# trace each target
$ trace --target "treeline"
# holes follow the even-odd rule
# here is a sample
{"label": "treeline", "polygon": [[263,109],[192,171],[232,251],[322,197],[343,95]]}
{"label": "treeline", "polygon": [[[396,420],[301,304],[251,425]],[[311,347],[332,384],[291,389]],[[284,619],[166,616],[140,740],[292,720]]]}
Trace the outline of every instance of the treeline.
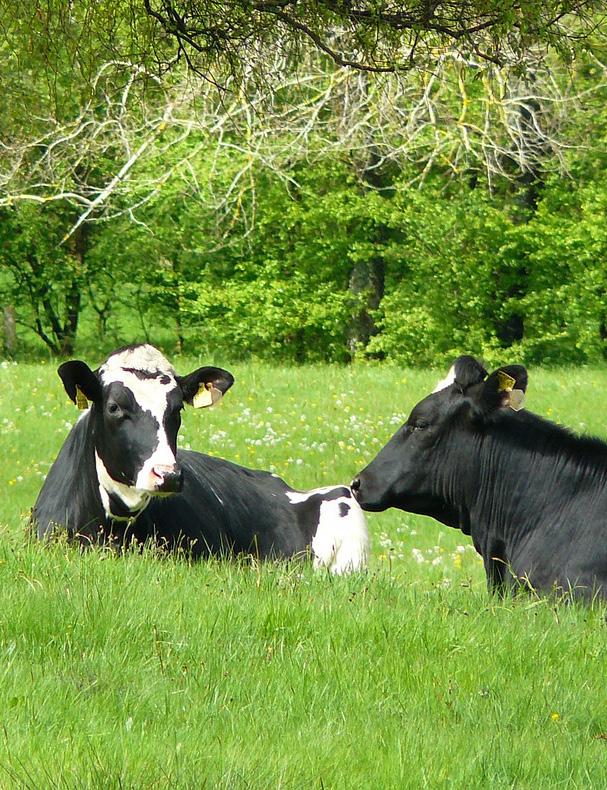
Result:
{"label": "treeline", "polygon": [[[585,65],[576,75],[578,95],[590,90],[587,106],[559,105],[570,144],[559,151],[562,167],[549,169],[555,152],[532,149],[524,168],[517,167],[511,153],[495,154],[492,168],[476,156],[448,156],[428,140],[422,156],[391,159],[372,140],[353,154],[353,137],[323,145],[313,135],[304,152],[291,155],[294,130],[276,128],[264,151],[253,159],[245,141],[251,130],[230,130],[231,145],[219,151],[203,133],[193,134],[146,162],[144,172],[115,198],[111,211],[78,224],[83,208],[66,199],[42,203],[23,200],[0,209],[1,302],[17,320],[17,354],[45,348],[57,355],[72,354],[80,341],[103,347],[145,338],[187,352],[214,352],[229,358],[256,357],[290,362],[317,361],[346,362],[355,358],[386,359],[409,365],[439,364],[463,351],[482,355],[488,362],[512,358],[535,364],[592,363],[605,359],[607,331],[607,168],[602,67]],[[315,123],[328,136],[326,119],[340,107],[324,106]],[[486,101],[472,76],[466,91]],[[111,171],[108,148],[96,166]],[[269,151],[279,147],[284,155],[268,165]],[[524,103],[515,110],[524,119]]]}

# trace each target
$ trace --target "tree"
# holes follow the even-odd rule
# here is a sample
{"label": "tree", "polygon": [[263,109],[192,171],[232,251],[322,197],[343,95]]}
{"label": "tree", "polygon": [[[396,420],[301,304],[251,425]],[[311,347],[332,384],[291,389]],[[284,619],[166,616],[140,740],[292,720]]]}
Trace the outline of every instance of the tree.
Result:
{"label": "tree", "polygon": [[86,258],[88,227],[79,228],[67,245],[58,245],[65,223],[66,207],[55,206],[53,210],[42,212],[36,205],[24,204],[17,208],[3,211],[0,223],[0,257],[4,269],[11,275],[0,282],[0,296],[4,304],[14,305],[18,310],[16,321],[30,328],[44,343],[52,353],[65,355],[73,352],[86,284],[90,275]]}
{"label": "tree", "polygon": [[334,0],[313,0],[303,3],[296,0],[124,0],[118,4],[103,0],[85,0],[75,5],[64,0],[28,0],[18,6],[4,5],[2,29],[11,36],[22,27],[22,42],[38,50],[50,69],[56,68],[57,41],[86,68],[112,56],[149,66],[153,62],[166,68],[182,60],[209,79],[220,80],[227,74],[244,76],[255,69],[264,80],[273,80],[273,75],[264,68],[268,51],[279,51],[292,70],[309,48],[319,50],[338,66],[380,73],[431,69],[441,51],[456,49],[464,57],[472,56],[488,63],[524,65],[528,51],[537,44],[569,53],[594,27],[593,11],[603,6],[598,0],[508,0],[488,3],[484,0],[365,0],[338,2]]}
{"label": "tree", "polygon": [[[571,112],[590,95],[600,95],[601,83],[592,85],[581,98],[569,83],[559,55],[572,55],[593,27],[593,2],[274,2],[87,0],[75,5],[62,0],[30,0],[16,12],[7,4],[2,10],[0,52],[10,88],[0,97],[0,207],[6,208],[16,229],[22,204],[39,204],[42,212],[29,214],[33,225],[48,223],[57,249],[40,258],[36,278],[46,277],[56,305],[64,305],[52,321],[47,308],[36,307],[40,288],[12,292],[29,295],[47,344],[65,348],[78,323],[72,319],[86,302],[105,328],[114,302],[110,297],[119,283],[137,283],[138,304],[176,317],[177,336],[183,336],[182,322],[210,315],[215,307],[207,298],[236,304],[248,285],[263,284],[268,295],[265,313],[269,326],[285,317],[280,344],[292,337],[299,359],[328,331],[332,350],[344,340],[323,307],[331,305],[332,314],[350,322],[350,351],[367,345],[383,294],[387,259],[395,235],[402,236],[404,227],[386,217],[397,191],[406,200],[410,191],[431,180],[439,196],[452,182],[486,183],[491,191],[505,182],[529,181],[528,196],[537,186],[537,175],[565,169]],[[307,207],[305,222],[292,217],[293,232],[302,232],[314,253],[309,256],[275,244],[257,221],[273,214],[262,202],[274,199],[281,185],[288,201],[315,202],[314,188],[326,189],[316,170],[340,164],[334,204],[345,202],[331,215],[331,195],[322,196],[331,216],[346,226],[338,229],[335,251],[341,260],[331,269],[322,251],[315,249],[314,229],[323,232],[322,222]],[[325,276],[316,307],[306,316],[296,306],[288,317],[280,300],[284,300],[284,277],[293,276],[292,300],[304,300],[314,279],[307,259],[316,261]],[[250,329],[243,333],[250,350],[272,347],[268,336],[256,345],[254,315]],[[129,239],[128,256],[111,235],[119,229],[121,240]],[[16,277],[14,239],[6,239]],[[504,293],[512,305],[525,293]],[[222,277],[235,280],[222,293]],[[370,344],[384,354],[381,342]]]}

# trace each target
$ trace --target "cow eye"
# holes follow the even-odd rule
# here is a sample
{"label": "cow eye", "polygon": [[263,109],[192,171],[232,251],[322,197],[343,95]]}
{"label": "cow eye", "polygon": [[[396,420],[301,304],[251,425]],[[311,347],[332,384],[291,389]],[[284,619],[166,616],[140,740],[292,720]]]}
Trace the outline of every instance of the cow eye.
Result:
{"label": "cow eye", "polygon": [[427,429],[429,427],[429,423],[425,421],[421,420],[418,420],[412,427],[413,431],[418,431]]}
{"label": "cow eye", "polygon": [[107,405],[107,412],[113,417],[124,417],[125,414],[122,408],[114,401],[110,401]]}

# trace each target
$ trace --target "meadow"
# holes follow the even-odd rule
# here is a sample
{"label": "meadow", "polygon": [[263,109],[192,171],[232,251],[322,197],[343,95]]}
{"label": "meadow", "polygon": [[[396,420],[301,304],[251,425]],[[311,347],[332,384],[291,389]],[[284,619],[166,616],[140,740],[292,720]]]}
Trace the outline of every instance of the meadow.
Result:
{"label": "meadow", "polygon": [[[0,364],[0,676],[0,787],[53,788],[339,788],[532,787],[603,788],[607,786],[607,633],[604,608],[521,595],[501,600],[487,595],[482,565],[468,538],[431,520],[396,511],[368,515],[373,551],[368,572],[338,579],[299,563],[203,562],[161,558],[151,551],[119,557],[97,549],[83,554],[62,542],[46,547],[28,538],[27,515],[52,460],[78,413],[65,394],[52,364]],[[349,480],[369,461],[444,371],[409,371],[389,366],[328,366],[276,367],[259,363],[229,365],[222,359],[177,359],[178,372],[184,373],[200,364],[222,364],[235,372],[236,384],[217,408],[185,412],[180,444],[276,472],[301,489]],[[607,437],[607,370],[581,369],[531,370],[527,407],[577,430]]]}

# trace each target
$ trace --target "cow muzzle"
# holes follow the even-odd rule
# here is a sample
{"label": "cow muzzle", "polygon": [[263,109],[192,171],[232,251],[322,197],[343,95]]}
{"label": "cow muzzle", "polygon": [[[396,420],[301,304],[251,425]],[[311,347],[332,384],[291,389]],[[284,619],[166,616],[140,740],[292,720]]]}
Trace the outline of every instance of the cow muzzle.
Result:
{"label": "cow muzzle", "polygon": [[358,476],[353,479],[350,485],[351,490],[354,496],[361,506],[362,506],[363,495],[361,478]]}
{"label": "cow muzzle", "polygon": [[373,492],[373,487],[365,477],[363,473],[352,480],[350,487],[355,497],[359,504],[364,510],[375,511],[380,511],[386,508],[382,501],[382,497],[376,496]]}
{"label": "cow muzzle", "polygon": [[183,487],[183,472],[180,466],[176,465],[156,465],[152,467],[151,473],[151,477],[154,484],[154,491],[160,493],[179,493]]}

